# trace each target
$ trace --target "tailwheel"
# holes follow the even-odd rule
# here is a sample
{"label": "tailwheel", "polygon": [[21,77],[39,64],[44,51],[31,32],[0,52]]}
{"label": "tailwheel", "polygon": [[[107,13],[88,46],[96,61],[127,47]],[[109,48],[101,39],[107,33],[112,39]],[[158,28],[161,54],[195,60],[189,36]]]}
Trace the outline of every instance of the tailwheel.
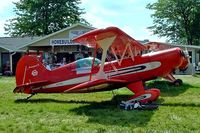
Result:
{"label": "tailwheel", "polygon": [[154,104],[150,104],[154,101],[158,99],[156,98],[158,98],[160,94],[160,90],[156,89],[152,89],[148,90],[145,90],[145,92],[138,94],[136,94],[129,99],[131,100],[126,101],[122,101],[120,105],[120,108],[127,110],[153,110],[158,108],[158,105]]}
{"label": "tailwheel", "polygon": [[33,93],[29,95],[26,99],[27,100],[28,100],[33,97],[36,93]]}
{"label": "tailwheel", "polygon": [[183,81],[181,79],[177,79],[172,83],[176,86],[179,86],[183,84]]}

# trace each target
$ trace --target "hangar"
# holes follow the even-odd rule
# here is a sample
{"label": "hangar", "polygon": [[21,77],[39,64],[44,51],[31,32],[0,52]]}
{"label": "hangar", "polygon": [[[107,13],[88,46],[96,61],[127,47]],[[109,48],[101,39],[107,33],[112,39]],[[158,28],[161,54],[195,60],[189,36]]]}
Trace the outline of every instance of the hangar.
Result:
{"label": "hangar", "polygon": [[57,62],[63,61],[67,62],[75,60],[83,56],[88,56],[88,54],[91,54],[91,50],[78,44],[71,42],[71,39],[87,32],[96,28],[92,27],[79,23],[78,23],[71,26],[45,36],[35,37],[0,37],[0,74],[13,74],[15,73],[16,65],[21,56],[27,52],[27,51],[33,54],[37,54],[40,53],[42,57],[42,59],[48,60],[51,55],[52,57],[52,53],[56,53],[57,58]]}

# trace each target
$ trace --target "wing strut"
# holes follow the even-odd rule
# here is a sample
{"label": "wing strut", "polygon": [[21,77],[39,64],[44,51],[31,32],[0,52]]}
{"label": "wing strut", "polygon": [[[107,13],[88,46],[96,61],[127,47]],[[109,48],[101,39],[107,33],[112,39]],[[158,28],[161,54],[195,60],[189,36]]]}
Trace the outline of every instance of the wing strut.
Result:
{"label": "wing strut", "polygon": [[116,37],[117,36],[113,36],[111,37],[105,38],[101,40],[97,40],[97,43],[101,46],[103,54],[102,52],[102,55],[100,68],[98,72],[94,77],[95,81],[97,79],[107,79],[107,77],[103,70],[107,54],[107,51],[112,44]]}

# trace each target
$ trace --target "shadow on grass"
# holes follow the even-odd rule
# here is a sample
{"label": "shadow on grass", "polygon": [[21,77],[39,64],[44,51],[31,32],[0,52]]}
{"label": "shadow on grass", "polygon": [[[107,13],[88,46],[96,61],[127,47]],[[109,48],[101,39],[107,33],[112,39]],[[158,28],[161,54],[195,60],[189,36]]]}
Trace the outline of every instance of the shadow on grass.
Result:
{"label": "shadow on grass", "polygon": [[94,102],[88,105],[77,107],[79,108],[74,108],[70,110],[72,112],[78,115],[84,115],[88,116],[88,123],[96,123],[106,125],[115,125],[122,126],[126,127],[126,126],[130,127],[130,125],[133,126],[138,127],[142,127],[148,124],[148,123],[151,119],[152,116],[156,110],[146,111],[132,110],[127,111],[127,110],[120,109],[119,104],[120,104],[122,100],[126,100],[132,95],[117,95],[116,97],[115,95],[111,101],[97,102],[96,103]]}
{"label": "shadow on grass", "polygon": [[101,101],[101,102],[85,100],[61,100],[49,98],[44,98],[32,99],[26,100],[28,99],[17,99],[13,102],[18,103],[61,103],[66,104],[70,103],[75,104],[93,104],[106,105],[113,106],[114,103],[114,105],[118,105],[122,102],[120,101],[125,101],[133,95],[117,95],[113,97],[112,100],[108,101]]}
{"label": "shadow on grass", "polygon": [[[51,103],[72,104],[81,104],[81,105],[75,108],[70,109],[69,111],[77,115],[86,116],[88,117],[87,123],[96,123],[104,125],[116,125],[124,127],[142,127],[146,126],[151,119],[151,118],[157,110],[149,111],[143,111],[133,110],[129,111],[123,110],[119,108],[119,105],[121,101],[126,100],[133,95],[116,95],[118,96],[114,96],[112,100],[99,102],[95,101],[83,100],[84,101],[72,100],[63,100],[49,99],[51,98],[45,99],[34,99],[26,100],[20,99],[15,101],[15,103]],[[170,84],[169,82],[165,81],[153,81],[155,82],[151,82],[147,83],[147,86],[151,88],[160,88],[162,97],[176,96],[184,92],[189,88],[194,87],[188,84],[183,84],[182,86],[176,87]],[[198,104],[188,103],[190,104],[184,103],[164,103],[164,99],[163,98],[159,98],[157,102],[162,106],[177,107],[175,106],[186,107],[200,107],[200,105]]]}
{"label": "shadow on grass", "polygon": [[192,103],[166,103],[159,105],[161,106],[174,107],[190,107],[194,108],[195,107],[200,108],[200,104]]}
{"label": "shadow on grass", "polygon": [[[120,109],[118,105],[119,105],[120,102],[118,102],[124,99],[125,98],[126,99],[131,96],[129,95],[118,95],[120,96],[116,96],[111,100],[113,101],[108,101],[104,102],[96,103],[95,102],[88,105],[83,106],[71,109],[70,111],[78,115],[84,115],[88,116],[88,123],[96,123],[106,125],[111,125],[130,126],[141,127],[145,127],[151,119],[151,118],[157,110],[146,111],[142,110],[134,110],[128,111]],[[157,101],[161,108],[162,106],[173,107],[191,107],[191,108],[195,107],[200,108],[200,104],[192,103],[164,103],[164,99],[162,98]]]}
{"label": "shadow on grass", "polygon": [[164,106],[171,107],[196,107],[200,108],[200,103],[191,103],[193,102],[187,103],[180,102],[174,103],[176,102],[172,103],[165,103],[165,100],[163,98],[159,98],[156,102],[160,107]]}
{"label": "shadow on grass", "polygon": [[183,93],[188,89],[193,87],[195,87],[189,84],[184,83],[180,86],[175,86],[171,83],[167,81],[154,81],[152,82],[148,82],[147,84],[148,88],[156,88],[160,89],[161,93],[161,96],[166,97],[170,97],[177,96],[182,93]]}
{"label": "shadow on grass", "polygon": [[126,100],[132,95],[116,95],[118,96],[114,96],[112,100],[106,101],[96,102],[98,101],[83,101],[65,100],[45,99],[35,99],[25,100],[21,99],[14,101],[17,103],[52,103],[73,104],[80,104],[82,105],[75,108],[70,109],[69,111],[77,115],[86,116],[88,117],[88,123],[96,123],[105,125],[109,125],[128,126],[134,126],[141,127],[147,125],[147,124],[156,110],[152,111],[142,111],[134,110],[128,111],[121,109],[120,110],[119,104],[120,104],[122,100]]}
{"label": "shadow on grass", "polygon": [[[91,104],[94,102],[92,101],[80,101],[76,100],[78,101],[72,100],[60,100],[48,98],[41,98],[43,99],[40,98],[38,99],[28,99],[30,100],[24,99],[18,99],[13,102],[18,103],[57,103],[66,104],[70,103],[77,104]],[[95,103],[97,103],[96,101]]]}
{"label": "shadow on grass", "polygon": [[[142,127],[146,126],[151,119],[151,118],[157,110],[149,111],[141,111],[135,110],[127,111],[119,108],[119,105],[121,101],[126,100],[132,95],[117,95],[112,98],[112,100],[106,101],[96,102],[98,101],[80,100],[82,101],[74,100],[63,100],[49,99],[51,98],[45,99],[35,99],[25,100],[21,99],[14,101],[17,103],[50,103],[71,104],[81,104],[80,106],[70,109],[69,111],[77,115],[83,116],[87,116],[88,118],[87,122],[90,123],[95,123],[105,125],[116,125],[124,127],[131,127],[129,126],[136,127]],[[160,107],[164,106],[171,107],[200,107],[200,104],[190,103],[164,103],[164,98],[159,98],[157,102],[160,106]]]}

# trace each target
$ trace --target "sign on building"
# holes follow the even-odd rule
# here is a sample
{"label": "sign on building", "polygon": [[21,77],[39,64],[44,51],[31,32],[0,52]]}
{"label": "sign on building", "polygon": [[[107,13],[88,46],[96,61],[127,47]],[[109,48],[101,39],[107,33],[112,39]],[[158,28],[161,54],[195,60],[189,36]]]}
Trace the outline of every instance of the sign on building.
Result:
{"label": "sign on building", "polygon": [[50,45],[55,46],[57,46],[60,45],[58,46],[63,45],[77,45],[77,43],[72,42],[72,40],[68,38],[61,38],[59,39],[50,39]]}
{"label": "sign on building", "polygon": [[67,38],[62,38],[50,39],[50,45],[55,46],[72,45],[80,45],[78,43],[74,43],[72,40],[72,39],[81,35],[89,31],[87,30],[72,30],[70,31],[69,32],[69,37]]}

